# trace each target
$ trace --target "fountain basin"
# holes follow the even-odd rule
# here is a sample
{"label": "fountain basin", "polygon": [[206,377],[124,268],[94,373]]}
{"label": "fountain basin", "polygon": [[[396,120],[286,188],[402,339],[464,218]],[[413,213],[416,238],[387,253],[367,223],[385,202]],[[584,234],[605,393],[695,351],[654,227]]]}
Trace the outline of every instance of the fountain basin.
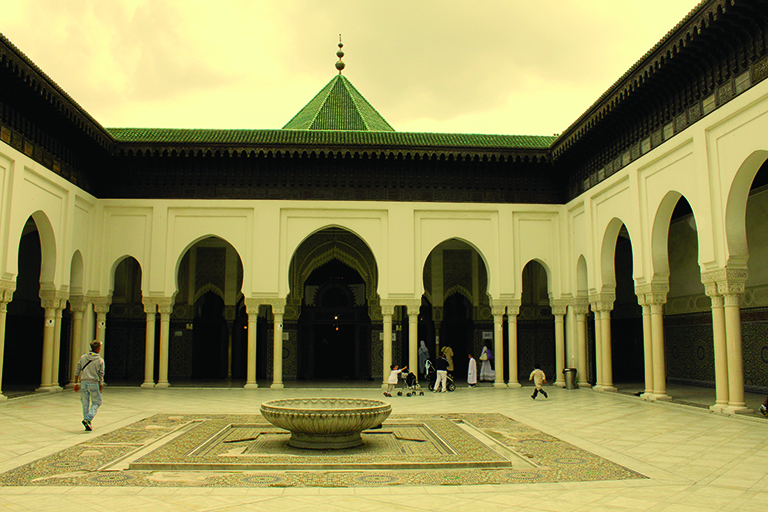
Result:
{"label": "fountain basin", "polygon": [[261,414],[268,421],[278,427],[291,431],[291,437],[288,443],[292,447],[308,449],[344,449],[356,447],[364,444],[360,432],[381,425],[391,414],[391,404],[380,400],[366,399],[322,398],[317,399],[301,398],[272,400],[261,404]]}

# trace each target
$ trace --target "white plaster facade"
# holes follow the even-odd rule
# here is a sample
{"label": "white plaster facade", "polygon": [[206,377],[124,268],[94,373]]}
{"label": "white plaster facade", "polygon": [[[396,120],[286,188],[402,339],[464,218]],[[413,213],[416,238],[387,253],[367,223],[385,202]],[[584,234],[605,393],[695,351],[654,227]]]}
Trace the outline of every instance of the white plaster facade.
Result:
{"label": "white plaster facade", "polygon": [[[384,313],[386,341],[388,309],[395,305],[412,305],[423,296],[423,266],[431,251],[444,240],[459,239],[476,249],[485,263],[495,323],[497,359],[514,367],[515,353],[501,355],[502,314],[513,318],[519,305],[522,269],[534,259],[545,267],[557,329],[558,379],[564,366],[584,368],[583,328],[587,302],[596,313],[598,389],[612,390],[610,313],[614,295],[614,252],[620,229],[625,226],[632,243],[635,287],[644,315],[646,398],[665,399],[662,305],[666,302],[670,270],[667,253],[670,218],[678,199],[684,196],[692,208],[698,235],[698,261],[702,280],[712,301],[719,411],[734,412],[744,408],[739,313],[739,299],[748,275],[747,202],[752,181],[768,155],[768,82],[764,80],[564,205],[238,200],[98,200],[6,144],[0,144],[0,272],[4,288],[3,309],[10,299],[18,269],[18,244],[27,219],[32,216],[39,231],[42,252],[41,291],[46,317],[41,389],[57,389],[51,378],[58,340],[56,315],[63,307],[61,300],[90,303],[77,336],[82,347],[94,335],[103,339],[104,317],[112,291],[114,270],[124,257],[135,257],[142,269],[142,293],[149,312],[157,309],[165,323],[175,294],[177,269],[186,250],[204,237],[217,236],[235,248],[243,264],[243,292],[250,315],[259,304],[272,306],[275,317],[275,354],[280,354],[280,318],[289,289],[288,269],[295,250],[307,237],[327,227],[341,227],[359,236],[371,250],[378,268],[378,291]],[[506,382],[498,369],[496,387],[517,386],[516,374]],[[161,368],[169,339],[161,329]],[[276,365],[273,387],[283,387]],[[416,340],[413,336],[410,359],[414,359]],[[168,385],[161,372],[159,386]],[[766,267],[756,262],[764,276]]]}

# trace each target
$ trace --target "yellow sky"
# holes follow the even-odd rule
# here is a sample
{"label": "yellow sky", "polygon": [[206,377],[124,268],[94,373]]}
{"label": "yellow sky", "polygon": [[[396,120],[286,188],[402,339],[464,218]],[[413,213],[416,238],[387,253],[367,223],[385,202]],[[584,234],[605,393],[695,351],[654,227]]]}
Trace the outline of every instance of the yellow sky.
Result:
{"label": "yellow sky", "polygon": [[103,125],[109,127],[282,128],[334,75],[339,32],[343,36],[347,77],[397,131],[525,134],[546,135],[562,132],[697,4],[697,0],[385,0],[360,0],[345,2],[306,0],[3,0],[0,31]]}

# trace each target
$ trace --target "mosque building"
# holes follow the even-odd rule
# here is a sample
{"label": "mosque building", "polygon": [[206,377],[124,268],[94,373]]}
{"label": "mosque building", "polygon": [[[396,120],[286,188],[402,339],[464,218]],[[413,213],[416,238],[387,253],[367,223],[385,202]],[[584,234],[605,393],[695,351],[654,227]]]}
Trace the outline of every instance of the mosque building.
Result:
{"label": "mosque building", "polygon": [[[646,400],[668,400],[667,381],[716,387],[714,410],[728,415],[745,410],[744,389],[768,389],[768,61],[768,17],[764,0],[704,0],[558,136],[397,132],[344,75],[342,43],[338,49],[337,75],[281,129],[240,130],[105,128],[5,37],[0,35],[0,351],[3,390],[55,391],[73,383],[75,363],[91,339],[103,340],[108,382],[153,388],[193,382],[279,388],[294,380],[386,381],[390,364],[417,366],[417,348],[423,339],[433,356],[447,345],[460,360],[488,345],[495,356],[495,388],[517,387],[536,361],[564,387],[566,367],[575,369],[577,386],[612,392],[617,382],[637,382]],[[40,373],[26,371],[30,361],[39,361]]]}

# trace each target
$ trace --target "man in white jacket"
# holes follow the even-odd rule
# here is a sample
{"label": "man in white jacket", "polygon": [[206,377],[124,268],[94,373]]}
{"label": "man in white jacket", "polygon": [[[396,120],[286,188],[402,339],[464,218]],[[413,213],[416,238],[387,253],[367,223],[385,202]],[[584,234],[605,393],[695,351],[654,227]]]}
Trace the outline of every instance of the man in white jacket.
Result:
{"label": "man in white jacket", "polygon": [[102,402],[102,395],[104,378],[105,364],[103,359],[99,354],[101,347],[101,342],[95,339],[90,345],[91,351],[83,355],[78,362],[75,371],[75,379],[74,392],[80,392],[81,401],[83,408],[83,418],[82,423],[87,431],[92,431],[92,427],[91,423],[98,409]]}

